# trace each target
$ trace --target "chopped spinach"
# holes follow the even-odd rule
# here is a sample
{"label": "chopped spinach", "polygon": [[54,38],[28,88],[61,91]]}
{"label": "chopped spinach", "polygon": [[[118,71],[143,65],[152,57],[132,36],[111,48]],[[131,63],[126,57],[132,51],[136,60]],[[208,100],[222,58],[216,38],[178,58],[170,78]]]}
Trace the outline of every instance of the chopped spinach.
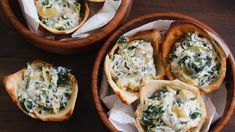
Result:
{"label": "chopped spinach", "polygon": [[58,72],[58,78],[57,85],[62,86],[69,84],[69,80],[70,80],[69,76],[70,70],[65,68],[60,68],[62,67],[58,68],[60,67],[57,68]]}
{"label": "chopped spinach", "polygon": [[67,20],[68,18],[68,16],[62,14],[61,17],[62,19]]}
{"label": "chopped spinach", "polygon": [[76,1],[76,5],[74,1],[74,3],[75,6],[74,9],[75,12],[80,12],[81,8],[81,7],[80,3],[77,3]]}
{"label": "chopped spinach", "polygon": [[209,71],[207,72],[211,75],[215,74],[213,73],[215,72]]}
{"label": "chopped spinach", "polygon": [[183,103],[181,99],[180,98],[176,98],[176,101],[179,106]]}
{"label": "chopped spinach", "polygon": [[198,112],[193,112],[190,116],[191,119],[195,119],[202,114]]}
{"label": "chopped spinach", "polygon": [[192,63],[192,67],[196,73],[198,73],[202,71],[205,67],[206,66],[199,66],[194,63]]}
{"label": "chopped spinach", "polygon": [[68,8],[70,8],[70,6],[69,2],[66,2]]}
{"label": "chopped spinach", "polygon": [[52,108],[47,107],[43,107],[43,110],[48,111],[48,112],[53,110],[52,109]]}
{"label": "chopped spinach", "polygon": [[21,100],[20,101],[20,105],[24,111],[28,113],[29,111],[25,108],[24,101],[25,103],[25,98]]}
{"label": "chopped spinach", "polygon": [[149,105],[146,110],[144,110],[142,115],[141,118],[142,123],[148,128],[146,129],[150,129],[156,127],[156,126],[165,125],[164,121],[162,120],[162,116],[165,111],[164,111],[162,106],[156,105],[158,106]]}
{"label": "chopped spinach", "polygon": [[120,37],[117,42],[120,43],[127,43],[127,38],[123,36],[120,36]]}
{"label": "chopped spinach", "polygon": [[67,28],[71,26],[72,24],[71,20],[70,22],[69,20],[67,23],[66,21],[66,25],[69,26]]}
{"label": "chopped spinach", "polygon": [[26,111],[28,113],[32,111],[33,106],[33,102],[30,100],[23,98],[24,99],[20,100],[20,104],[24,111]]}
{"label": "chopped spinach", "polygon": [[221,66],[220,62],[219,64],[215,65],[212,69],[212,71],[219,71],[219,70]]}
{"label": "chopped spinach", "polygon": [[185,56],[177,63],[182,64],[186,64],[185,61],[190,58],[189,56]]}
{"label": "chopped spinach", "polygon": [[203,46],[206,47],[207,47],[207,43],[203,42]]}
{"label": "chopped spinach", "polygon": [[43,5],[45,6],[49,4],[49,0],[45,0],[42,2],[42,6]]}
{"label": "chopped spinach", "polygon": [[134,46],[132,46],[128,47],[128,50],[132,50],[138,47],[138,45]]}
{"label": "chopped spinach", "polygon": [[129,71],[130,69],[127,64],[127,62],[124,62],[125,69],[126,67]]}
{"label": "chopped spinach", "polygon": [[161,97],[161,95],[167,92],[169,92],[167,88],[163,88],[161,89],[156,93],[152,96],[148,98],[151,99],[155,99],[159,100]]}
{"label": "chopped spinach", "polygon": [[62,110],[66,108],[67,104],[66,102],[60,102],[60,110]]}
{"label": "chopped spinach", "polygon": [[44,0],[42,3],[42,5],[46,7],[47,8],[51,8],[52,7],[52,3],[51,5],[50,0]]}
{"label": "chopped spinach", "polygon": [[71,94],[67,93],[64,94],[68,100],[69,99],[71,98]]}
{"label": "chopped spinach", "polygon": [[76,6],[79,6],[81,4],[75,1],[73,4]]}
{"label": "chopped spinach", "polygon": [[182,124],[187,124],[187,122],[181,122],[183,121],[179,122]]}
{"label": "chopped spinach", "polygon": [[208,55],[206,58],[206,65],[209,66],[211,65],[212,57],[211,59]]}
{"label": "chopped spinach", "polygon": [[67,29],[63,26],[60,26],[55,28],[58,30],[63,30]]}
{"label": "chopped spinach", "polygon": [[42,23],[48,26],[49,26],[49,22],[50,20],[46,18],[42,20]]}
{"label": "chopped spinach", "polygon": [[178,57],[178,56],[174,54],[170,54],[169,59],[171,61],[172,61],[176,58]]}
{"label": "chopped spinach", "polygon": [[51,83],[50,85],[49,83],[48,89],[51,89],[52,87]]}

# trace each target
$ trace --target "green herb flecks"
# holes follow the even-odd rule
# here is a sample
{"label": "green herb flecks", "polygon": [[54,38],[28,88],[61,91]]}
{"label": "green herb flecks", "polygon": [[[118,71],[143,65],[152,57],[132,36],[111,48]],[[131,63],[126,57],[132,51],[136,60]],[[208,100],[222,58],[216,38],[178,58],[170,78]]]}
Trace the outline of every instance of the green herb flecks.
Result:
{"label": "green herb flecks", "polygon": [[42,3],[42,5],[46,7],[47,8],[51,8],[52,7],[52,3],[51,5],[50,0],[44,0]]}
{"label": "green herb flecks", "polygon": [[151,99],[155,99],[160,100],[161,97],[164,93],[169,92],[167,88],[163,88],[161,89],[156,93],[154,95],[148,98]]}
{"label": "green herb flecks", "polygon": [[146,126],[147,130],[151,130],[151,128],[153,128],[157,126],[160,126],[165,125],[164,121],[162,119],[163,113],[166,111],[164,111],[162,106],[155,106],[152,105],[148,106],[146,110],[144,110],[142,115],[141,118],[142,123]]}
{"label": "green herb flecks", "polygon": [[20,100],[20,104],[24,111],[28,112],[26,113],[32,112],[33,106],[33,102],[30,100],[23,98],[25,99]]}
{"label": "green herb flecks", "polygon": [[118,40],[117,42],[120,43],[127,43],[127,38],[123,36],[121,36]]}
{"label": "green herb flecks", "polygon": [[62,19],[67,20],[68,18],[68,16],[64,15],[63,13],[61,16]]}
{"label": "green herb flecks", "polygon": [[138,47],[138,45],[134,46],[132,46],[128,47],[128,50],[132,50]]}
{"label": "green herb flecks", "polygon": [[78,12],[76,13],[80,12],[81,8],[81,4],[76,2],[74,2],[75,7],[74,8],[74,12]]}
{"label": "green herb flecks", "polygon": [[65,68],[60,68],[62,67],[58,68],[57,67],[58,73],[58,78],[57,85],[62,86],[69,84],[70,80],[69,76],[70,70]]}
{"label": "green herb flecks", "polygon": [[172,61],[178,57],[178,56],[174,54],[170,54],[169,56],[169,60]]}
{"label": "green herb flecks", "polygon": [[190,58],[189,56],[185,56],[177,63],[182,64],[186,64],[186,60]]}
{"label": "green herb flecks", "polygon": [[202,114],[198,112],[193,112],[190,116],[191,119],[195,119]]}
{"label": "green herb flecks", "polygon": [[124,62],[125,69],[126,67],[129,71],[130,70],[129,65],[128,67],[127,62]]}

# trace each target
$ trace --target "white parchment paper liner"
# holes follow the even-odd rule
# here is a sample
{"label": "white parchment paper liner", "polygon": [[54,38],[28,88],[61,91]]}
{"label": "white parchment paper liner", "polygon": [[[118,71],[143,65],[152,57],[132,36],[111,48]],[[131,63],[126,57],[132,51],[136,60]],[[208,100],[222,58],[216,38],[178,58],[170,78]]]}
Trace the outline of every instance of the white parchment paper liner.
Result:
{"label": "white parchment paper liner", "polygon": [[[129,132],[134,132],[138,131],[135,124],[135,117],[134,113],[136,108],[135,104],[129,105],[123,104],[120,99],[116,96],[108,84],[107,80],[105,75],[103,71],[101,86],[100,93],[100,97],[103,102],[109,110],[108,114],[110,122],[120,131]],[[209,129],[211,124],[213,123],[223,116],[224,111],[226,103],[227,94],[227,90],[225,85],[225,81],[219,88],[208,95],[200,95],[203,97],[206,107],[207,115],[208,117],[202,128],[201,132],[207,132]],[[132,35],[137,32],[143,30],[154,29],[159,29],[162,35],[163,34],[164,34],[174,20],[158,20],[146,24],[137,28],[134,29],[122,35],[127,36],[128,36]],[[226,55],[227,58],[229,54],[229,50],[227,46],[218,38],[213,34],[211,32],[207,31],[212,38],[222,47]]]}
{"label": "white parchment paper liner", "polygon": [[[70,38],[65,38],[59,40],[77,39],[86,37],[93,33],[94,33],[108,23],[115,15],[120,5],[122,0],[106,0],[103,6],[96,14],[92,14],[90,15],[91,17],[77,30],[72,34]],[[28,26],[31,31],[38,35],[43,36],[49,39],[54,39],[54,36],[46,34],[39,29],[39,20],[34,2],[34,0],[18,0],[22,10],[24,16],[26,20],[26,22]],[[90,7],[91,13],[93,13],[92,9],[94,8],[92,6]]]}

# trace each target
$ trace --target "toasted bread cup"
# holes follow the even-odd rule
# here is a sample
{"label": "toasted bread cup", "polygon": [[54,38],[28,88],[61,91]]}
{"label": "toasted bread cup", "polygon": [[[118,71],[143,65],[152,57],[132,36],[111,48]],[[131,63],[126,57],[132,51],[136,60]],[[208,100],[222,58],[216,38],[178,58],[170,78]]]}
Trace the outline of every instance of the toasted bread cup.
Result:
{"label": "toasted bread cup", "polygon": [[[72,33],[83,25],[87,20],[89,16],[90,12],[90,10],[88,4],[86,2],[82,2],[81,5],[81,9],[80,13],[81,19],[79,23],[80,24],[78,24],[75,26],[69,29],[62,30],[58,30],[52,27],[50,27],[45,24],[40,20],[39,24],[40,24],[41,27],[54,34],[61,35],[69,34]],[[37,3],[38,5],[38,0],[34,0],[37,10],[38,13]]]}
{"label": "toasted bread cup", "polygon": [[[156,68],[156,75],[154,79],[162,79],[165,73],[164,72],[164,68],[161,61],[161,55],[159,51],[160,44],[161,38],[159,30],[153,29],[151,30],[141,31],[131,36],[127,37],[128,41],[127,43],[128,43],[135,40],[142,40],[146,41],[151,42],[151,46],[153,47],[153,57]],[[104,68],[105,72],[108,82],[113,90],[116,94],[122,101],[123,102],[127,104],[130,104],[139,98],[139,92],[132,92],[119,88],[117,84],[111,74],[111,69],[110,65],[114,56],[114,55],[119,49],[119,43],[116,43],[112,49],[111,49],[110,53],[106,56],[105,61]]]}
{"label": "toasted bread cup", "polygon": [[145,126],[141,123],[141,117],[142,113],[148,105],[147,102],[148,98],[153,96],[162,88],[168,87],[175,90],[185,90],[190,92],[192,94],[185,94],[185,96],[187,96],[188,100],[195,99],[200,105],[201,118],[197,126],[188,130],[182,130],[185,131],[199,132],[203,125],[207,117],[207,115],[205,105],[203,100],[198,89],[198,88],[195,87],[187,84],[178,80],[169,81],[167,80],[147,80],[143,85],[140,90],[140,103],[135,113],[136,115],[136,123],[137,127],[140,132],[145,132],[146,130]]}
{"label": "toasted bread cup", "polygon": [[[171,25],[168,31],[165,36],[162,47],[162,53],[164,68],[165,66],[166,76],[171,80],[178,79],[182,81],[181,79],[176,77],[171,71],[171,65],[170,67],[169,57],[170,53],[174,51],[176,48],[175,43],[182,39],[185,35],[186,33],[193,32],[197,32],[199,36],[201,36],[209,41],[220,59],[220,61],[221,65],[219,70],[219,74],[216,80],[212,81],[208,86],[209,87],[203,87],[197,86],[195,87],[199,87],[201,91],[208,94],[209,93],[218,88],[222,83],[225,77],[226,69],[226,58],[225,54],[222,49],[222,48],[218,46],[215,42],[209,35],[205,30],[198,26],[194,24],[187,22],[176,22]],[[185,83],[189,83],[189,84],[191,83],[187,82]]]}
{"label": "toasted bread cup", "polygon": [[[16,103],[19,108],[26,114],[33,118],[38,119],[44,121],[61,121],[66,120],[72,116],[74,109],[76,101],[78,89],[77,81],[73,75],[69,73],[69,78],[71,82],[72,89],[72,93],[68,104],[66,108],[61,110],[57,113],[52,113],[43,115],[38,113],[28,112],[23,108],[18,98],[17,92],[19,88],[19,82],[22,80],[23,74],[26,69],[26,68],[23,69],[15,73],[5,77],[4,78],[3,82],[6,89],[8,93],[11,97],[14,103]],[[39,66],[43,66],[52,67],[52,65],[46,62],[38,60],[35,60],[30,64],[36,67]]]}

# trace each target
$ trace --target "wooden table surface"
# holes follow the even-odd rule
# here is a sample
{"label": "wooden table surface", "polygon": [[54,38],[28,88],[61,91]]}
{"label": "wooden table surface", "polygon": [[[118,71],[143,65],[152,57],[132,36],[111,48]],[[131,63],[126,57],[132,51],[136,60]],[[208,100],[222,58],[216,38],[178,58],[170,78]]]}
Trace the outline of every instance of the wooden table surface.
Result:
{"label": "wooden table surface", "polygon": [[[1,82],[0,87],[0,132],[26,132],[30,131],[39,132],[44,132],[55,131],[60,132],[64,131],[68,132],[73,131],[108,131],[99,118],[94,105],[91,92],[91,74],[94,61],[98,51],[92,51],[82,55],[74,55],[66,56],[51,54],[40,50],[34,47],[23,38],[5,21],[2,12],[0,12],[0,40],[1,44],[0,57],[0,81],[5,76],[18,70],[25,66],[25,63],[34,59],[41,59],[52,63],[56,65],[61,65],[72,69],[72,70],[79,82],[79,89],[76,107],[72,118],[67,121],[61,122],[43,122],[30,118],[20,111],[15,104],[14,105]],[[132,10],[128,19],[128,20],[146,14],[156,12],[169,12],[167,11],[183,13],[191,16],[211,26],[227,43],[234,54],[235,52],[235,1],[227,0],[154,0],[134,0]],[[225,127],[224,131],[234,131],[235,125],[235,114],[229,124]]]}

